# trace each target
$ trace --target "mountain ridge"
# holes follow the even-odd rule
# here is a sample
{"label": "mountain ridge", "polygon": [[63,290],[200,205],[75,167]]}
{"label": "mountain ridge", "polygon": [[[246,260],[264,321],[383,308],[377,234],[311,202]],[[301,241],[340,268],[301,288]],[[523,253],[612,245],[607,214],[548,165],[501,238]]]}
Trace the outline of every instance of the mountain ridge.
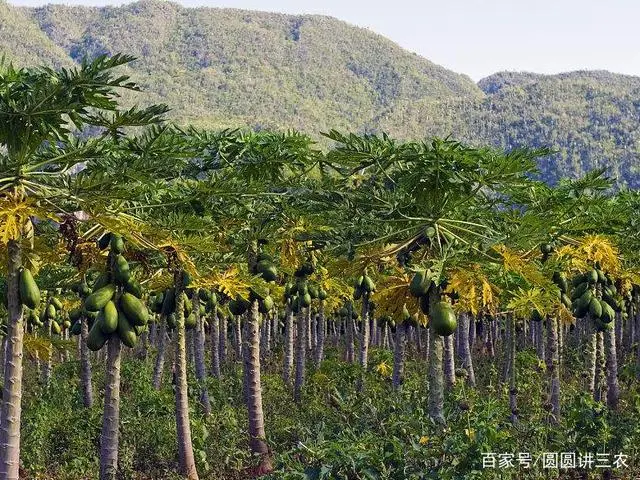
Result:
{"label": "mountain ridge", "polygon": [[19,64],[49,63],[54,66],[71,66],[82,57],[123,51],[139,57],[126,71],[145,89],[144,97],[125,94],[124,102],[167,102],[172,108],[175,121],[213,128],[247,126],[254,128],[296,128],[313,134],[333,128],[371,133],[385,131],[402,139],[452,135],[468,142],[510,148],[521,146],[549,146],[559,152],[540,162],[543,178],[552,182],[564,176],[576,176],[592,168],[605,167],[621,186],[640,187],[638,160],[640,149],[640,78],[598,70],[568,72],[554,75],[525,72],[497,72],[476,82],[463,74],[455,73],[403,48],[379,34],[323,15],[292,15],[235,9],[202,7],[187,8],[172,2],[145,0],[116,7],[88,7],[49,5],[35,8],[15,7],[0,0],[0,50]]}

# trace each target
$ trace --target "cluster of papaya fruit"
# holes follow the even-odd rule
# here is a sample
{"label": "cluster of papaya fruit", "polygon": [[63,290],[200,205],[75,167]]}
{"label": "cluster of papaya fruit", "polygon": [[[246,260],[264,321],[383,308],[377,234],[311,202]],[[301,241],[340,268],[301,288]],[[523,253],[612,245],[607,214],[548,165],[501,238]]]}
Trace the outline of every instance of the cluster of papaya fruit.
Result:
{"label": "cluster of papaya fruit", "polygon": [[358,300],[365,294],[369,295],[376,291],[376,286],[374,282],[368,274],[367,268],[365,269],[364,274],[358,277],[354,284],[354,295],[353,293],[354,300]]}
{"label": "cluster of papaya fruit", "polygon": [[[148,311],[142,299],[142,290],[139,283],[132,277],[129,265],[123,254],[124,250],[124,242],[121,236],[114,234],[105,234],[98,241],[98,246],[102,249],[110,248],[106,271],[98,276],[90,292],[84,299],[83,305],[84,311],[74,312],[72,317],[78,317],[77,323],[84,313],[90,329],[87,341],[88,348],[94,351],[100,350],[112,335],[117,335],[125,346],[132,348],[137,344],[138,338],[146,329],[149,316]],[[81,284],[75,289],[80,293],[88,293],[88,288]],[[74,333],[79,331],[79,327],[74,326]]]}
{"label": "cluster of papaya fruit", "polygon": [[[183,297],[183,309],[185,325],[186,330],[196,328],[197,320],[193,307],[193,295],[197,294],[200,300],[199,313],[201,317],[217,308],[218,302],[218,297],[216,293],[205,289],[200,289],[196,291],[189,289],[180,293]],[[177,327],[176,304],[176,295],[175,288],[169,288],[162,292],[156,292],[150,295],[149,301],[150,309],[153,313],[160,314],[166,318],[167,325],[171,331]]]}
{"label": "cluster of papaya fruit", "polygon": [[315,266],[309,260],[294,272],[296,282],[289,281],[285,284],[284,297],[284,302],[290,301],[292,312],[299,313],[302,309],[310,307],[314,299],[322,300],[326,300],[327,296],[327,292],[319,285],[310,281],[308,277],[315,272]]}
{"label": "cluster of papaya fruit", "polygon": [[615,284],[609,276],[601,270],[598,263],[588,272],[576,276],[572,281],[574,288],[571,295],[571,307],[576,318],[582,318],[589,314],[599,331],[603,331],[610,328],[615,318],[616,311],[621,311],[624,301],[618,294]]}
{"label": "cluster of papaya fruit", "polygon": [[273,258],[269,255],[265,253],[260,253],[257,258],[257,260],[252,272],[253,274],[257,274],[261,275],[264,280],[268,282],[276,282],[278,274],[277,268],[274,263]]}
{"label": "cluster of papaya fruit", "polygon": [[424,314],[428,316],[434,331],[437,335],[446,336],[453,334],[457,327],[457,318],[452,306],[449,302],[442,300],[430,306],[430,298],[432,289],[439,293],[443,288],[432,281],[430,270],[416,270],[408,288],[412,296],[419,298],[420,308]]}

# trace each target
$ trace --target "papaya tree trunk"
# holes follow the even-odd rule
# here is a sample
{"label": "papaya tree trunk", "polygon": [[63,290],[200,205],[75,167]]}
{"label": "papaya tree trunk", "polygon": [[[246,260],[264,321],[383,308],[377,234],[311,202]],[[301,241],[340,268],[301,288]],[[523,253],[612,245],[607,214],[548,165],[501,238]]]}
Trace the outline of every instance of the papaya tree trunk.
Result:
{"label": "papaya tree trunk", "polygon": [[324,301],[320,299],[320,304],[317,321],[317,337],[315,355],[315,363],[316,367],[319,367],[324,358],[324,350],[326,322],[324,312]]}
{"label": "papaya tree trunk", "polygon": [[0,423],[0,478],[8,480],[18,480],[19,474],[22,385],[23,363],[23,343],[24,333],[23,310],[19,297],[19,272],[21,265],[21,248],[19,240],[9,240],[7,245],[8,255],[7,293],[8,307],[8,329],[4,368],[4,382]]}
{"label": "papaya tree trunk", "polygon": [[437,423],[445,424],[444,413],[444,389],[443,366],[443,353],[444,341],[442,337],[433,331],[433,326],[430,326],[429,354],[429,368],[428,372],[429,392],[429,397],[428,404],[430,417]]}
{"label": "papaya tree trunk", "polygon": [[455,332],[454,334],[444,337],[444,373],[446,381],[446,387],[451,388],[456,384],[455,369],[455,362],[454,339]]}
{"label": "papaya tree trunk", "polygon": [[291,374],[293,370],[294,352],[294,336],[293,313],[291,309],[290,301],[287,301],[285,316],[285,331],[284,354],[283,379],[286,385],[291,385]]}
{"label": "papaya tree trunk", "polygon": [[158,333],[157,344],[157,354],[154,368],[153,381],[153,385],[156,390],[160,390],[163,376],[165,360],[167,336],[166,323],[166,319],[164,315],[161,315],[159,320],[160,324]]}
{"label": "papaya tree trunk", "polygon": [[471,387],[475,387],[476,384],[475,379],[475,375],[473,365],[473,361],[470,349],[470,345],[469,334],[470,330],[469,325],[470,316],[464,312],[460,317],[460,326],[458,330],[459,334],[459,340],[460,352],[462,367],[466,370],[467,374],[466,382]]}
{"label": "papaya tree trunk", "polygon": [[547,316],[548,343],[547,350],[547,370],[549,377],[551,413],[550,422],[555,425],[558,425],[560,420],[560,380],[559,369],[558,346],[558,320],[553,316]]}
{"label": "papaya tree trunk", "polygon": [[369,319],[369,293],[365,292],[362,296],[362,301],[361,320],[362,330],[360,336],[359,363],[362,369],[361,375],[358,381],[358,391],[362,390],[364,386],[364,376],[365,376],[368,364],[368,356],[370,328]]}
{"label": "papaya tree trunk", "polygon": [[196,320],[196,327],[192,334],[195,341],[195,369],[196,379],[199,385],[200,393],[200,403],[204,413],[206,417],[211,414],[211,408],[208,390],[206,383],[205,348],[205,340],[204,321],[200,313],[200,300],[196,291],[192,299],[192,307]]}
{"label": "papaya tree trunk", "polygon": [[236,361],[240,361],[243,357],[242,352],[242,338],[241,317],[236,315],[234,325],[234,335],[233,339],[234,341],[235,353]]}
{"label": "papaya tree trunk", "polygon": [[[606,362],[607,378],[607,403],[610,409],[616,409],[618,405],[619,393],[619,385],[617,373],[618,366],[617,355],[616,328],[609,328],[605,333]],[[615,324],[621,324],[622,319],[619,313],[616,313]]]}
{"label": "papaya tree trunk", "polygon": [[591,319],[588,317],[582,321],[585,323],[584,327],[586,331],[585,340],[586,344],[585,353],[585,387],[593,397],[595,390],[596,368],[596,361],[597,339],[595,328]]}
{"label": "papaya tree trunk", "polygon": [[107,346],[107,356],[105,390],[104,405],[103,422],[100,440],[100,480],[113,480],[117,479],[118,463],[119,431],[120,389],[121,340],[117,335],[112,335],[108,341]]}
{"label": "papaya tree trunk", "polygon": [[[227,349],[228,327],[228,320],[226,315],[223,315],[220,319],[220,334],[219,343],[220,349],[219,356],[221,365],[225,364],[227,360]],[[217,309],[216,312],[217,315]]]}
{"label": "papaya tree trunk", "polygon": [[185,299],[183,294],[184,278],[183,274],[180,270],[176,275],[176,318],[175,339],[175,353],[174,357],[175,365],[175,404],[177,436],[177,443],[179,460],[180,474],[191,480],[197,480],[198,478],[193,451],[189,417],[186,346],[184,304]]}
{"label": "papaya tree trunk", "polygon": [[355,352],[354,343],[355,329],[354,320],[352,317],[353,308],[353,304],[349,303],[348,311],[348,315],[346,319],[346,362],[353,363],[355,359]]}
{"label": "papaya tree trunk", "polygon": [[306,353],[306,331],[307,333],[305,318],[305,309],[301,308],[296,320],[297,328],[295,374],[294,391],[294,401],[299,402],[301,398],[301,390],[304,382]]}
{"label": "papaya tree trunk", "polygon": [[220,325],[220,320],[216,309],[214,307],[211,317],[211,329],[210,333],[211,341],[211,350],[212,372],[212,376],[219,379],[221,376],[220,364],[221,358],[221,349],[220,342],[221,338]]}
{"label": "papaya tree trunk", "polygon": [[259,326],[259,306],[258,301],[254,300],[251,305],[247,321],[247,332],[246,345],[248,350],[245,356],[245,368],[247,372],[247,402],[249,426],[250,446],[252,452],[260,456],[260,471],[265,474],[272,470],[270,452],[266,440],[264,424],[264,417],[262,401]]}
{"label": "papaya tree trunk", "polygon": [[81,319],[81,333],[79,341],[80,345],[81,375],[80,373],[83,398],[83,403],[86,408],[91,408],[93,404],[93,397],[92,378],[91,365],[89,353],[89,350],[86,343],[88,335],[88,321],[85,315]]}
{"label": "papaya tree trunk", "polygon": [[604,348],[604,334],[600,331],[596,333],[596,358],[595,377],[594,384],[595,382],[594,400],[599,402],[606,400],[606,383],[605,378],[606,362]]}
{"label": "papaya tree trunk", "polygon": [[394,390],[399,390],[403,381],[404,369],[404,362],[406,342],[406,323],[403,322],[396,325],[396,338],[394,348],[394,362],[392,378],[392,385]]}
{"label": "papaya tree trunk", "polygon": [[508,338],[508,354],[510,367],[509,372],[509,393],[511,416],[511,421],[514,425],[518,423],[517,392],[517,380],[516,357],[516,338],[515,331],[516,329],[515,316],[511,314],[508,314],[507,319],[509,326],[510,334]]}

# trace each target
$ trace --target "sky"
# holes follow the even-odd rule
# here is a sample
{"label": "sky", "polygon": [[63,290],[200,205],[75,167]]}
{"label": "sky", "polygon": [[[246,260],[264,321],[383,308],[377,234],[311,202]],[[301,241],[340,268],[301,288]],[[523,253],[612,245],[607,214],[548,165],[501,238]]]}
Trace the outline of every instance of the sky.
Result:
{"label": "sky", "polygon": [[[384,35],[402,46],[454,71],[467,74],[476,81],[498,71],[527,71],[541,73],[556,73],[568,71],[601,69],[640,76],[640,37],[638,25],[640,18],[640,0],[385,0],[260,0],[182,0],[178,2],[186,6],[228,7],[296,14],[311,13],[329,15]],[[124,2],[104,0],[66,0],[58,3],[94,5],[119,4]],[[9,0],[11,4],[34,6],[49,2],[36,0]]]}

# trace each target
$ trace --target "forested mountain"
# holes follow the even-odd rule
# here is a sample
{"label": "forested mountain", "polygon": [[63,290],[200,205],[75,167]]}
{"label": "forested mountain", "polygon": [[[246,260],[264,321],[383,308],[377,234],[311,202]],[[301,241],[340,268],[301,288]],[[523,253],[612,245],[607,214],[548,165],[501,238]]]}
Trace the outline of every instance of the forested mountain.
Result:
{"label": "forested mountain", "polygon": [[601,72],[574,72],[555,76],[499,72],[475,84],[470,78],[450,71],[402,48],[380,35],[329,17],[311,15],[297,16],[230,9],[186,8],[167,2],[145,0],[120,7],[71,7],[58,5],[39,8],[16,8],[0,0],[0,52],[18,64],[49,64],[68,67],[86,55],[126,52],[140,57],[130,72],[148,93],[132,95],[128,102],[168,102],[177,121],[212,127],[249,126],[256,128],[299,128],[315,135],[330,128],[367,132],[386,131],[401,138],[451,135],[473,143],[491,143],[509,148],[517,145],[550,146],[559,152],[540,165],[548,181],[606,165],[620,183],[639,188],[638,155],[640,151],[640,78]]}

